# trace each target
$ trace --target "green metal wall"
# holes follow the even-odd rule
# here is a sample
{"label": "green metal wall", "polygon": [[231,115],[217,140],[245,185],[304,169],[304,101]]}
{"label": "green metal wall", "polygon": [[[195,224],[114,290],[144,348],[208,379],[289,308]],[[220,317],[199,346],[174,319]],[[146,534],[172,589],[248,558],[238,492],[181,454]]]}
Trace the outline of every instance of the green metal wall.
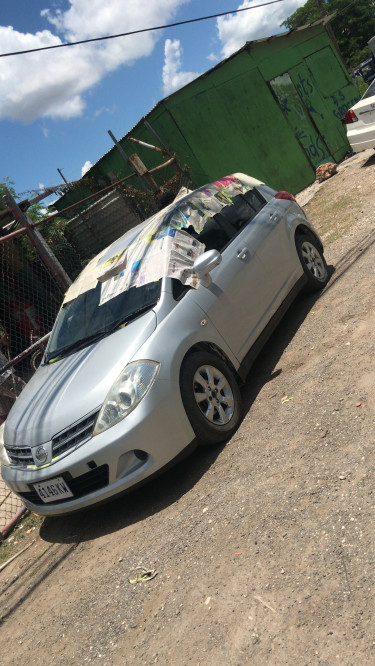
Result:
{"label": "green metal wall", "polygon": [[[276,188],[285,188],[297,193],[315,179],[315,168],[320,162],[342,160],[349,148],[344,127],[339,120],[359,96],[331,43],[322,25],[251,45],[207,74],[164,101],[199,164],[191,160],[193,178],[199,185],[208,180],[235,171],[243,171],[263,180]],[[293,108],[286,112],[273,94],[269,82],[285,72],[289,73],[300,103],[294,114],[293,123],[288,122],[288,116],[293,114]],[[311,126],[306,142],[299,140],[303,127],[303,114]],[[158,123],[150,114],[149,122],[159,132]],[[318,147],[324,142],[328,149],[324,156]],[[320,140],[316,147],[317,136]]]}
{"label": "green metal wall", "polygon": [[[189,166],[194,185],[198,186],[224,175],[238,171],[247,173],[278,189],[286,189],[295,193],[314,181],[316,165],[326,161],[341,161],[349,149],[345,129],[339,120],[358,98],[357,91],[330,40],[324,26],[320,24],[260,41],[249,43],[240,51],[191,83],[162,101],[148,114],[147,120],[163,141],[177,156],[181,164]],[[129,173],[129,168],[115,146],[87,174],[102,185],[109,183],[108,172],[114,172],[120,179]],[[149,169],[160,163],[160,155],[129,141],[128,135],[155,144],[155,142],[142,121],[120,142],[127,154],[137,152]],[[173,173],[161,171],[156,178],[160,183]],[[66,202],[65,197],[58,202],[60,210]]]}

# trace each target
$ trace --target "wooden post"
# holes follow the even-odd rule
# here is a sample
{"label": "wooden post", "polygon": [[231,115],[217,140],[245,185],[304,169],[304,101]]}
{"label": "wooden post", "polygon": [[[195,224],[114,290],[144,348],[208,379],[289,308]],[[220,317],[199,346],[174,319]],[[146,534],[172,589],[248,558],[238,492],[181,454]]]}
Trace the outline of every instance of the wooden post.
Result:
{"label": "wooden post", "polygon": [[154,210],[157,211],[158,207],[149,189],[145,184],[141,176],[135,168],[128,156],[113,134],[109,129],[108,133],[111,138],[112,139],[123,158],[129,165],[131,169],[138,178],[139,181],[142,188],[146,193],[148,198],[152,205]]}
{"label": "wooden post", "polygon": [[22,212],[13,198],[9,191],[5,189],[4,197],[6,204],[13,214],[16,221],[25,228],[27,234],[31,242],[36,249],[38,254],[47,268],[57,282],[63,294],[68,289],[72,282],[68,275],[52,251],[39,231],[32,226],[32,221],[26,213]]}
{"label": "wooden post", "polygon": [[129,162],[134,168],[140,176],[144,178],[153,193],[157,195],[160,191],[160,189],[153,177],[149,172],[147,168],[139,157],[135,152],[134,154],[129,157]]}
{"label": "wooden post", "polygon": [[144,124],[147,129],[148,129],[158,142],[159,144],[166,153],[170,155],[170,157],[174,157],[177,168],[184,174],[186,173],[179,162],[176,157],[164,143],[160,137],[147,120],[144,120]]}

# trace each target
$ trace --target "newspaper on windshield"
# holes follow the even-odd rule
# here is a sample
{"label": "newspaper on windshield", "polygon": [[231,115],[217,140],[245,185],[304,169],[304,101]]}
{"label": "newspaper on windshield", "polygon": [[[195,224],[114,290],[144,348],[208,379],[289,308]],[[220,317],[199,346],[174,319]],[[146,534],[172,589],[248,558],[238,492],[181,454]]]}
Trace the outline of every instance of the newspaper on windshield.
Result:
{"label": "newspaper on windshield", "polygon": [[168,227],[162,230],[151,239],[147,238],[140,241],[132,246],[128,247],[125,254],[122,258],[123,269],[114,275],[109,271],[105,272],[98,277],[102,284],[100,305],[124,291],[134,287],[138,287],[157,280],[162,276],[176,278],[184,284],[196,287],[197,281],[193,268],[196,257],[203,253],[205,249],[204,245],[185,232],[172,227]]}

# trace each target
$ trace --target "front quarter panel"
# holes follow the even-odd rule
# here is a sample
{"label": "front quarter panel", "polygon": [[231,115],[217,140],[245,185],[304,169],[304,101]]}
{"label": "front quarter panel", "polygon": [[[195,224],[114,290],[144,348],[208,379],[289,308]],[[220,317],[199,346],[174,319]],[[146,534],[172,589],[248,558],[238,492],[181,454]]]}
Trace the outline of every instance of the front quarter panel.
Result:
{"label": "front quarter panel", "polygon": [[[197,292],[192,290],[185,294],[181,300],[177,303],[168,316],[161,321],[153,335],[142,347],[137,354],[137,358],[145,358],[157,361],[161,364],[158,376],[160,380],[166,380],[179,381],[180,367],[187,352],[197,344],[204,343],[218,347],[228,358],[236,370],[239,366],[239,362],[233,352],[207,316],[205,312],[197,303],[192,301],[189,295]],[[197,291],[206,289],[201,284]]]}

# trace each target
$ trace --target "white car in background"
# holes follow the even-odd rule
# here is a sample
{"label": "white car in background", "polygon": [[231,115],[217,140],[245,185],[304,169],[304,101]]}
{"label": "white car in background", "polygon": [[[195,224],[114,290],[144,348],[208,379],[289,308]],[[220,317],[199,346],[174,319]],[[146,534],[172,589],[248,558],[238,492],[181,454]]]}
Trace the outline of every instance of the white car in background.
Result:
{"label": "white car in background", "polygon": [[357,153],[370,148],[375,148],[375,79],[369,87],[359,102],[358,102],[346,112],[344,119],[347,131],[347,137],[353,151]]}

